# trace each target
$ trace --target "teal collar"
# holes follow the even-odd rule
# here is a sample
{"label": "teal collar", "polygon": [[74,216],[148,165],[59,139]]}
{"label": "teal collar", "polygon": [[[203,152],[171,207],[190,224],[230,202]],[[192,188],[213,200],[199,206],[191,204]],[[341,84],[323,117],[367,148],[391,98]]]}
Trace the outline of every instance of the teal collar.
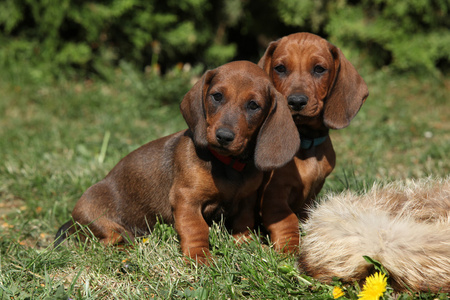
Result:
{"label": "teal collar", "polygon": [[301,142],[300,144],[300,148],[305,150],[310,149],[321,144],[327,139],[328,135],[326,136],[315,138],[307,138],[303,136],[300,137]]}

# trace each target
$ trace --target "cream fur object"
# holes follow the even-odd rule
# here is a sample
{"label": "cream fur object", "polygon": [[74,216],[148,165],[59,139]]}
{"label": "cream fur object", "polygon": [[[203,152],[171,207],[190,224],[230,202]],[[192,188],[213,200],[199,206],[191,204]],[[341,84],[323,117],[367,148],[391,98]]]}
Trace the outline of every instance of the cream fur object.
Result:
{"label": "cream fur object", "polygon": [[361,281],[373,271],[373,266],[364,260],[363,256],[368,256],[380,262],[389,273],[391,286],[399,291],[409,288],[414,291],[450,292],[450,177],[443,179],[426,179],[417,181],[393,183],[383,187],[375,186],[364,195],[348,192],[330,197],[310,210],[310,216],[303,226],[306,234],[302,241],[300,260],[300,267],[308,274],[321,281],[330,282],[333,277],[338,277],[347,282]]}

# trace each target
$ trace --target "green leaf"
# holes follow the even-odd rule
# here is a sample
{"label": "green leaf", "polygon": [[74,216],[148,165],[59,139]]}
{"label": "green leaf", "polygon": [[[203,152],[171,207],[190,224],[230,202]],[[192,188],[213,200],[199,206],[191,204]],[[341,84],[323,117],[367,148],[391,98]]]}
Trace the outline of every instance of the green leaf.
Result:
{"label": "green leaf", "polygon": [[389,276],[389,273],[383,266],[380,262],[368,256],[363,256],[364,259],[369,263],[373,265],[376,270],[386,275],[387,276]]}

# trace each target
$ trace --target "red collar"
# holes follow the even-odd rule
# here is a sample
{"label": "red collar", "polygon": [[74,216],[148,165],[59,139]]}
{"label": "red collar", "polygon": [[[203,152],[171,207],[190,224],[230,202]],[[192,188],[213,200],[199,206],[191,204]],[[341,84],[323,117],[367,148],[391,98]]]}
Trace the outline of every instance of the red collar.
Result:
{"label": "red collar", "polygon": [[221,155],[211,148],[209,148],[210,151],[218,160],[227,165],[229,165],[235,170],[240,172],[245,168],[246,164],[236,159],[234,159],[228,156]]}

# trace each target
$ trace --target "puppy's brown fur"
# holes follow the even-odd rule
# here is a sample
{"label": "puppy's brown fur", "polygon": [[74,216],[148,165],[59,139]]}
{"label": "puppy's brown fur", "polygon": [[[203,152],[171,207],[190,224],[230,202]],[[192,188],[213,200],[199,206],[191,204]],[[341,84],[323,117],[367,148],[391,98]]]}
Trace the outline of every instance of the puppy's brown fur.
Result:
{"label": "puppy's brown fur", "polygon": [[[150,232],[158,218],[167,224],[174,224],[179,235],[183,254],[202,262],[209,256],[209,224],[224,215],[235,237],[245,236],[254,225],[255,194],[262,181],[262,171],[282,166],[292,158],[299,146],[299,138],[283,96],[276,91],[266,74],[255,64],[241,61],[230,63],[207,72],[184,97],[180,107],[189,129],[158,139],[143,146],[123,158],[102,181],[90,187],[78,201],[72,213],[72,217],[76,224],[88,225],[91,232],[104,244],[118,244]],[[70,227],[70,234],[78,228],[70,221],[63,226],[58,234]],[[227,160],[233,160],[229,165]]]}
{"label": "puppy's brown fur", "polygon": [[362,281],[375,270],[362,256],[368,256],[380,262],[389,273],[391,287],[400,290],[450,292],[450,176],[445,179],[424,179],[417,181],[391,183],[383,187],[375,186],[362,196],[352,192],[346,192],[339,195],[329,195],[324,202],[311,209],[310,216],[303,226],[306,235],[302,240],[302,248],[300,258],[300,267],[316,279],[330,283],[336,276],[347,282]]}
{"label": "puppy's brown fur", "polygon": [[299,240],[298,220],[297,215],[301,218],[306,217],[305,209],[321,190],[326,178],[335,167],[335,153],[328,133],[330,129],[340,129],[346,127],[357,113],[368,96],[368,89],[363,79],[339,49],[324,39],[309,33],[297,33],[282,38],[269,44],[258,65],[266,71],[277,89],[287,98],[291,113],[299,132],[302,144],[294,159],[285,166],[272,172],[267,178],[261,192],[261,213],[264,226],[268,229],[272,241],[279,250],[283,248],[287,251],[297,251]]}

